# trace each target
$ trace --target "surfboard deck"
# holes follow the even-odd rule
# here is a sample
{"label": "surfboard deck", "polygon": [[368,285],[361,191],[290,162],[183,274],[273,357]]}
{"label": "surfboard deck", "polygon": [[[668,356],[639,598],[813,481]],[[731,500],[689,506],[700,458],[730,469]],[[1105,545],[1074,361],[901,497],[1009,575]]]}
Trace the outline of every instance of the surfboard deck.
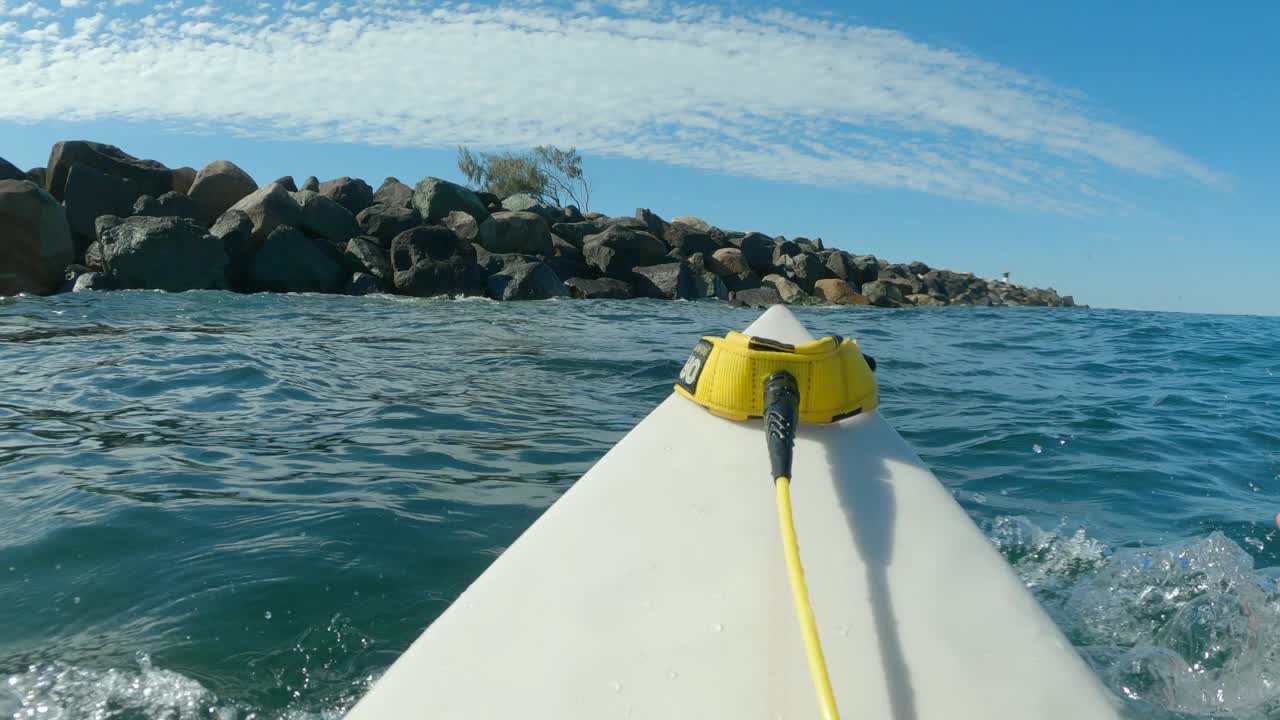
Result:
{"label": "surfboard deck", "polygon": [[[765,444],[760,421],[736,423],[716,417],[675,394],[659,405],[550,508],[402,655],[348,715],[352,720],[403,718],[817,718],[818,711],[786,578]],[[829,425],[802,425],[795,448],[793,499],[803,561],[836,698],[845,718],[1101,719],[1117,717],[1117,704],[947,490],[877,412]],[[813,339],[793,314],[777,305],[745,332],[797,344]]]}

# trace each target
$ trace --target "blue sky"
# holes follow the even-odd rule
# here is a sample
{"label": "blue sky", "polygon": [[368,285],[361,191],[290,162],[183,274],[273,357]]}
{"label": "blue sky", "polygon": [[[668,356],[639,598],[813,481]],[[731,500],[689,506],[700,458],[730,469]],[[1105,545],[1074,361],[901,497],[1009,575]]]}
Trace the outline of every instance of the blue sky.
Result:
{"label": "blue sky", "polygon": [[416,180],[427,174],[457,179],[452,147],[461,142],[485,149],[549,143],[579,146],[596,185],[592,209],[622,215],[644,205],[667,217],[692,213],[724,228],[823,238],[838,248],[994,276],[1007,269],[1015,281],[1056,288],[1094,306],[1208,312],[1279,314],[1280,220],[1280,140],[1273,129],[1280,106],[1280,54],[1273,49],[1280,5],[1104,2],[939,4],[804,2],[771,7],[748,3],[674,5],[658,0],[446,4],[392,0],[361,3],[96,0],[0,0],[0,156],[24,167],[45,164],[49,146],[61,139],[97,139],[176,167],[230,158],[264,183],[284,174]]}

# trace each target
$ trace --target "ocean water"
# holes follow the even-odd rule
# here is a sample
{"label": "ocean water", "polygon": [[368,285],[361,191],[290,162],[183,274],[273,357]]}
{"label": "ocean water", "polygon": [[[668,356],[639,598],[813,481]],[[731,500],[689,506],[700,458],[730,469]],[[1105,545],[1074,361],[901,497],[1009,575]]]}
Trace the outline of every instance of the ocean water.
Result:
{"label": "ocean water", "polygon": [[[509,543],[664,396],[697,337],[747,325],[757,312],[713,304],[646,301],[534,303],[192,293],[125,292],[0,299],[0,718],[336,718]],[[1135,718],[1280,718],[1280,468],[1280,319],[1082,310],[950,308],[928,311],[811,308],[798,312],[815,333],[855,336],[878,361],[884,414],[928,462]]]}

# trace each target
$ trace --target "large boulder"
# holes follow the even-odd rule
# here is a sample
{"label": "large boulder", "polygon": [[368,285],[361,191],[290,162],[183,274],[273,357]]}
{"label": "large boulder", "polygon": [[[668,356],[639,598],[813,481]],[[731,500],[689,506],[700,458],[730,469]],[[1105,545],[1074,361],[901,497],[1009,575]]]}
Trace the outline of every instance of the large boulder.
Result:
{"label": "large boulder", "polygon": [[47,188],[47,170],[43,167],[36,167],[27,170],[25,179],[30,181],[42,188]]}
{"label": "large boulder", "polygon": [[246,214],[253,224],[253,239],[257,245],[262,245],[273,230],[282,225],[295,227],[302,222],[302,210],[289,192],[281,185],[273,183],[254,192],[237,202],[231,209],[240,211]]}
{"label": "large boulder", "polygon": [[361,229],[354,215],[336,201],[317,192],[306,191],[290,194],[301,210],[301,218],[296,227],[311,236],[325,239],[343,245],[351,238],[361,234]]}
{"label": "large boulder", "polygon": [[137,186],[139,195],[146,194],[158,197],[173,189],[172,171],[156,161],[137,159],[114,146],[86,141],[66,141],[55,144],[52,148],[48,164],[47,189],[57,199],[62,200],[72,165],[80,163],[112,176],[133,180]]}
{"label": "large boulder", "polygon": [[897,307],[905,303],[905,298],[899,287],[892,283],[878,280],[866,283],[862,286],[862,294],[870,304],[880,307]]}
{"label": "large boulder", "polygon": [[827,303],[838,305],[866,305],[870,302],[867,297],[858,293],[848,281],[837,278],[818,280],[815,284],[815,295]]}
{"label": "large boulder", "polygon": [[396,236],[405,231],[422,224],[422,218],[416,210],[410,207],[375,204],[360,212],[355,218],[362,234],[376,238],[387,250]]}
{"label": "large boulder", "polygon": [[186,194],[188,194],[198,174],[194,168],[184,166],[172,170],[172,184],[171,191]]}
{"label": "large boulder", "polygon": [[419,296],[432,296],[446,294],[479,294],[482,277],[477,265],[475,248],[447,228],[434,226],[421,226],[402,233],[393,240],[391,253],[395,289],[401,294]]}
{"label": "large boulder", "polygon": [[343,294],[354,296],[362,296],[382,293],[385,289],[381,280],[366,273],[358,272],[354,273],[343,289]]}
{"label": "large boulder", "polygon": [[503,211],[495,213],[491,216],[495,231],[485,248],[491,252],[504,253],[524,253],[546,257],[552,254],[553,245],[549,228],[545,219],[536,213]]}
{"label": "large boulder", "polygon": [[675,251],[686,257],[696,253],[710,254],[715,252],[719,247],[709,234],[680,223],[673,223],[666,228],[665,239],[668,245]]}
{"label": "large boulder", "polygon": [[319,187],[320,194],[331,199],[343,207],[354,216],[374,204],[374,191],[368,183],[361,179],[344,177],[321,183]]}
{"label": "large boulder", "polygon": [[62,282],[64,269],[74,261],[74,247],[65,213],[54,197],[32,182],[24,180],[0,180],[0,296],[21,293],[46,294],[55,291]]}
{"label": "large boulder", "polygon": [[133,207],[133,215],[151,217],[173,217],[194,220],[206,226],[209,224],[204,218],[203,214],[192,201],[190,197],[179,192],[172,191],[157,198],[146,195],[139,197]]}
{"label": "large boulder", "polygon": [[92,271],[77,276],[72,287],[72,292],[102,291],[110,291],[127,289],[125,285],[112,273],[97,271]]}
{"label": "large boulder", "polygon": [[533,255],[517,253],[494,253],[490,252],[480,245],[474,245],[477,264],[485,277],[500,272],[510,266],[514,265],[538,262],[539,258]]}
{"label": "large boulder", "polygon": [[394,177],[388,177],[375,192],[373,198],[374,203],[392,207],[412,208],[413,189],[403,183]]}
{"label": "large boulder", "polygon": [[592,279],[575,277],[565,281],[565,285],[568,289],[571,297],[579,299],[630,299],[634,297],[633,287],[628,283],[619,279],[609,278]]}
{"label": "large boulder", "polygon": [[736,291],[759,288],[761,285],[761,277],[751,270],[748,270],[741,273],[721,276],[727,288],[731,291]]}
{"label": "large boulder", "polygon": [[389,285],[393,279],[393,275],[388,248],[391,244],[384,245],[374,238],[365,236],[359,236],[351,239],[347,244],[345,253],[349,260],[353,264],[363,272],[372,276]]}
{"label": "large boulder", "polygon": [[497,241],[497,227],[492,217],[487,218],[481,222],[477,222],[475,218],[463,211],[452,211],[443,219],[442,223],[465,241],[486,247],[495,245]]}
{"label": "large boulder", "polygon": [[562,209],[542,201],[526,193],[518,193],[502,200],[501,205],[504,210],[512,212],[529,212],[541,216],[549,225],[560,222],[565,214]]}
{"label": "large boulder", "polygon": [[730,297],[731,301],[735,301],[751,307],[765,307],[784,303],[776,289],[769,286],[732,292]]}
{"label": "large boulder", "polygon": [[774,240],[766,235],[756,232],[752,232],[740,237],[730,239],[731,245],[741,250],[749,268],[761,275],[770,274],[774,271],[773,262]]}
{"label": "large boulder", "polygon": [[66,215],[76,239],[77,251],[81,251],[95,237],[94,225],[97,218],[104,215],[129,216],[140,193],[138,184],[132,179],[108,174],[86,164],[76,163],[67,172],[62,187]]}
{"label": "large boulder", "polygon": [[319,180],[314,176],[308,176],[303,182],[299,189],[300,191],[319,192],[320,186]]}
{"label": "large boulder", "polygon": [[785,304],[797,304],[805,302],[809,297],[798,285],[787,278],[776,274],[771,274],[762,278],[762,286],[775,288]]}
{"label": "large boulder", "polygon": [[678,216],[671,219],[671,224],[681,224],[698,231],[710,234],[716,228],[700,218],[689,216]]}
{"label": "large boulder", "polygon": [[202,224],[185,218],[161,217],[130,217],[104,231],[102,242],[103,266],[126,287],[164,290],[171,292],[204,289],[226,289],[229,285],[227,275],[228,258],[221,240],[214,238]]}
{"label": "large boulder", "polygon": [[248,215],[238,210],[227,210],[209,229],[209,234],[220,241],[227,256],[227,276],[230,287],[235,290],[246,290],[249,285],[249,267],[257,248],[253,238],[253,224]]}
{"label": "large boulder", "polygon": [[583,249],[584,259],[593,270],[605,276],[631,281],[632,269],[638,266],[647,266],[659,264],[669,260],[666,256],[667,249],[663,243],[650,233],[613,226],[602,233],[585,238]]}
{"label": "large boulder", "polygon": [[860,270],[854,263],[852,257],[847,253],[837,250],[827,255],[825,263],[828,269],[835,278],[851,283],[857,288],[861,287],[862,279]]}
{"label": "large boulder", "polygon": [[911,304],[920,307],[939,307],[946,304],[927,294],[912,294],[906,296],[905,300]]}
{"label": "large boulder", "polygon": [[669,224],[659,216],[648,209],[642,208],[638,208],[635,212],[635,218],[644,224],[647,231],[662,240],[671,244],[669,239],[665,237],[666,232]]}
{"label": "large boulder", "polygon": [[713,252],[706,261],[706,268],[716,274],[721,276],[741,274],[750,270],[742,250],[735,248],[722,248]]}
{"label": "large boulder", "polygon": [[583,221],[571,223],[559,223],[552,225],[551,232],[582,249],[587,237],[603,232],[607,228],[594,222]]}
{"label": "large boulder", "polygon": [[831,277],[830,271],[823,263],[819,257],[811,253],[801,253],[796,255],[784,256],[782,268],[786,277],[794,282],[807,293],[812,292],[816,281]]}
{"label": "large boulder", "polygon": [[278,184],[285,188],[288,192],[297,192],[299,189],[296,184],[295,179],[290,175],[286,175],[274,181],[274,184]]}
{"label": "large boulder", "polygon": [[859,286],[865,283],[875,281],[878,277],[881,267],[881,261],[877,259],[874,255],[854,255],[851,259],[857,271],[857,281],[850,278],[845,278]]}
{"label": "large boulder", "polygon": [[206,223],[210,224],[241,200],[258,189],[258,185],[249,174],[230,161],[218,160],[207,164],[195,177],[188,194]]}
{"label": "large boulder", "polygon": [[256,290],[293,293],[313,292],[318,293],[333,293],[341,291],[348,279],[348,269],[341,255],[331,242],[322,238],[311,237],[294,227],[282,225],[274,229],[254,256],[249,269],[250,283]]}
{"label": "large boulder", "polygon": [[489,217],[489,212],[476,193],[460,185],[433,177],[426,177],[415,186],[412,202],[413,207],[417,209],[427,223],[435,223],[441,221],[452,211],[464,211],[480,222]]}
{"label": "large boulder", "polygon": [[676,262],[658,265],[633,268],[634,285],[637,296],[670,300],[683,299],[692,299],[698,296],[698,290],[692,274],[686,264],[681,262]]}
{"label": "large boulder", "polygon": [[562,281],[548,265],[542,262],[528,262],[530,263],[512,264],[487,279],[485,284],[486,294],[492,299],[505,301],[514,300],[543,300],[567,295],[566,289]]}
{"label": "large boulder", "polygon": [[5,180],[27,180],[27,174],[0,156],[0,181]]}
{"label": "large boulder", "polygon": [[730,296],[730,291],[722,278],[714,273],[707,271],[698,272],[694,271],[692,275],[694,282],[694,293],[697,298],[713,298],[723,300],[728,300]]}

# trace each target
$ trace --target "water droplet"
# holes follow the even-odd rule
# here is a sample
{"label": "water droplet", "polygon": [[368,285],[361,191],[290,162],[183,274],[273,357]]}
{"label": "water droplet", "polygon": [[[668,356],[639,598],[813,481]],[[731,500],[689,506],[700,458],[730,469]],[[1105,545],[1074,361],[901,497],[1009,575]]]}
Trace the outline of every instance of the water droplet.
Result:
{"label": "water droplet", "polygon": [[1043,453],[1043,448],[1038,444],[1033,444],[1032,448],[1034,453],[1039,454]]}
{"label": "water droplet", "polygon": [[667,677],[672,680],[679,678],[679,673],[673,670],[669,670],[667,673]]}
{"label": "water droplet", "polygon": [[73,603],[78,606],[81,602],[81,598],[80,596],[76,596],[73,599]]}
{"label": "water droplet", "polygon": [[622,689],[622,685],[620,681],[616,680],[611,680],[608,685],[611,690],[616,693],[620,693]]}
{"label": "water droplet", "polygon": [[972,494],[972,500],[976,503],[980,504],[984,504],[987,502],[987,498],[985,494],[980,492]]}
{"label": "water droplet", "polygon": [[711,632],[718,633],[724,629],[722,624],[718,623],[711,623],[710,628]]}
{"label": "water droplet", "polygon": [[1059,445],[1062,446],[1067,444],[1067,440],[1065,439],[1059,439]]}
{"label": "water droplet", "polygon": [[850,633],[851,629],[850,626],[846,624],[841,626],[839,630],[841,637],[847,637]]}
{"label": "water droplet", "polygon": [[268,620],[272,619],[272,615],[271,611],[267,610],[269,611],[264,612],[264,618]]}

